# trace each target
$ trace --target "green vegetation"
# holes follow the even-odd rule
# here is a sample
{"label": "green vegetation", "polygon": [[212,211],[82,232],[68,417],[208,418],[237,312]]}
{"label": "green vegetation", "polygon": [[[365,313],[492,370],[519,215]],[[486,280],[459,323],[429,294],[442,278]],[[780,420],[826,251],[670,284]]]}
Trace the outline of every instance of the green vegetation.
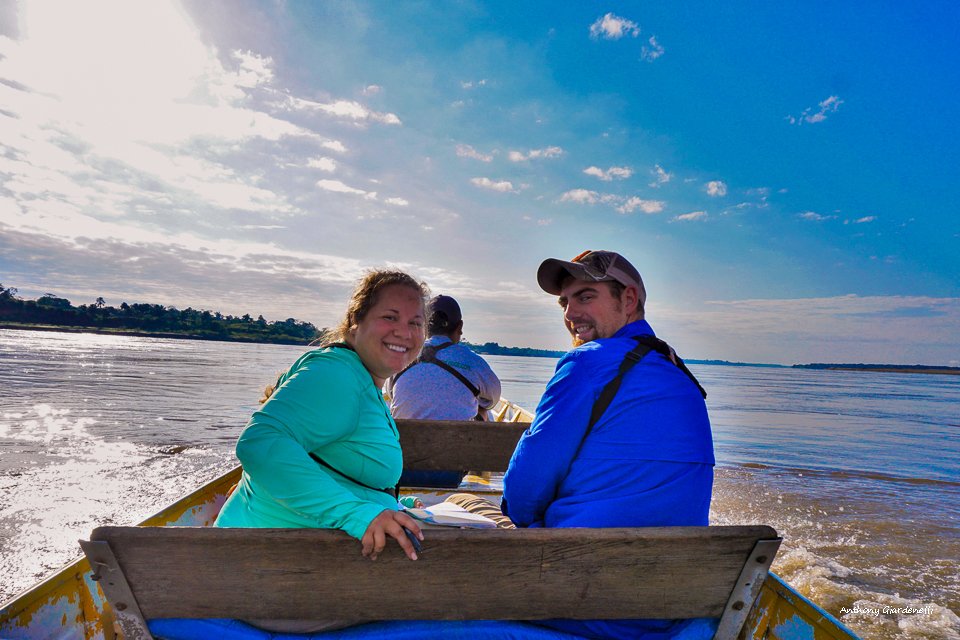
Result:
{"label": "green vegetation", "polygon": [[526,347],[508,347],[502,346],[495,342],[487,342],[482,345],[478,345],[463,341],[463,344],[476,353],[483,355],[500,355],[534,357],[551,357],[558,358],[564,355],[564,351],[549,350]]}
{"label": "green vegetation", "polygon": [[822,370],[843,370],[889,372],[914,373],[960,374],[960,367],[929,365],[907,365],[848,363],[812,363],[792,365],[796,368]]}
{"label": "green vegetation", "polygon": [[0,284],[0,323],[9,328],[45,328],[134,334],[162,337],[178,337],[213,340],[291,344],[308,344],[324,333],[312,324],[289,318],[283,321],[267,322],[262,315],[255,319],[248,314],[238,317],[206,310],[184,309],[156,304],[128,304],[124,302],[118,307],[106,306],[103,297],[98,297],[93,304],[74,306],[69,300],[47,293],[35,300],[20,299],[17,288],[7,288]]}
{"label": "green vegetation", "polygon": [[778,368],[782,368],[786,365],[775,364],[755,363],[738,362],[723,360],[717,360],[713,359],[703,360],[684,358],[685,364],[710,365],[716,365],[740,367],[755,367]]}

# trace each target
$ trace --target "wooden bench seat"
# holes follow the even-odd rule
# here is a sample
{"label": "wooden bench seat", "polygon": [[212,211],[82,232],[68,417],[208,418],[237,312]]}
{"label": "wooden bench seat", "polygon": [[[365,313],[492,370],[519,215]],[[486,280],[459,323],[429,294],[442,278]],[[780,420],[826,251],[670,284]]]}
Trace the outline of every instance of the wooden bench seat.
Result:
{"label": "wooden bench seat", "polygon": [[302,529],[234,529],[175,527],[99,527],[81,544],[128,640],[151,637],[144,619],[181,618],[405,620],[502,620],[721,617],[716,638],[737,637],[781,541],[773,529],[763,526],[594,529],[535,529],[503,530],[429,529],[419,561],[409,562],[397,545],[390,545],[375,563],[361,556],[357,542],[341,531]]}

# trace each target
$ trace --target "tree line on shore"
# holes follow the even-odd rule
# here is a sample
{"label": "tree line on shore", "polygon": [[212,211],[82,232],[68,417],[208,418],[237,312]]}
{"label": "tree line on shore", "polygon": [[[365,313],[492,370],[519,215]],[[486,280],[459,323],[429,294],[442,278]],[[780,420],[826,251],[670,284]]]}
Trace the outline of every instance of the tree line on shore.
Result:
{"label": "tree line on shore", "polygon": [[[48,293],[34,300],[25,300],[19,297],[17,288],[0,285],[0,323],[29,327],[59,327],[122,333],[135,332],[163,337],[172,336],[215,340],[306,345],[321,338],[326,331],[308,322],[302,322],[292,318],[281,321],[268,322],[261,315],[254,319],[249,313],[239,317],[208,310],[184,309],[157,304],[141,303],[129,304],[124,302],[118,307],[107,306],[101,296],[90,304],[74,305],[67,299]],[[509,347],[490,342],[478,345],[463,341],[474,352],[485,355],[559,357],[564,352],[524,347]]]}
{"label": "tree line on shore", "polygon": [[202,339],[289,344],[307,344],[323,335],[325,329],[319,329],[311,323],[289,318],[285,320],[269,322],[261,315],[255,318],[247,314],[241,316],[225,315],[218,311],[199,310],[188,307],[182,310],[172,306],[143,303],[130,304],[123,302],[119,307],[107,306],[101,296],[92,303],[75,306],[67,299],[48,293],[34,300],[25,300],[19,297],[17,288],[0,285],[0,322],[11,324],[80,328],[119,333],[127,332],[188,337]]}
{"label": "tree line on shore", "polygon": [[822,370],[840,369],[851,370],[885,371],[924,372],[936,371],[947,372],[955,372],[960,373],[960,367],[936,365],[929,365],[919,364],[911,365],[889,364],[842,363],[813,363],[809,364],[799,364],[791,365],[795,368]]}
{"label": "tree line on shore", "polygon": [[561,351],[542,349],[527,347],[514,347],[502,346],[495,342],[487,342],[481,345],[470,343],[464,340],[462,343],[476,353],[483,355],[501,355],[531,357],[561,357],[565,352]]}

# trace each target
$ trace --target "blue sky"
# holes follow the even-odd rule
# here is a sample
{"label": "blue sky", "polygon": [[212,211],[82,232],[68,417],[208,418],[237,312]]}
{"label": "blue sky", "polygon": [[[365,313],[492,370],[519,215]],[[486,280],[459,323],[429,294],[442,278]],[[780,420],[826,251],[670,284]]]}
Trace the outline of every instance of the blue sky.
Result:
{"label": "blue sky", "polygon": [[0,281],[30,298],[49,291],[83,304],[103,295],[108,304],[142,301],[335,324],[351,285],[366,267],[400,265],[462,303],[468,341],[556,348],[569,344],[555,301],[536,287],[535,268],[546,257],[570,258],[586,249],[617,249],[633,261],[646,281],[650,324],[686,357],[790,364],[820,361],[960,364],[960,231],[956,192],[960,184],[959,9],[955,3],[580,2],[560,3],[412,2],[120,2],[0,4]]}

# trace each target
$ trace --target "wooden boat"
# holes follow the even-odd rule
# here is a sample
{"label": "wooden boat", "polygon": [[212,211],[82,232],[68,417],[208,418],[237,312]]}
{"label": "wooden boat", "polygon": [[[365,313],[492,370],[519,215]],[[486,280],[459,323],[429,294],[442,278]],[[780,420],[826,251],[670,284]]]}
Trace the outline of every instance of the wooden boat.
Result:
{"label": "wooden boat", "polygon": [[[86,558],[80,558],[0,607],[0,639],[44,639],[111,640],[125,636]],[[418,421],[399,421],[405,468],[428,470],[459,468],[503,470],[517,440],[532,417],[528,412],[508,402],[502,402],[494,411],[498,424],[472,422],[432,423],[424,424]],[[806,640],[850,639],[858,637],[840,622],[794,590],[773,573],[769,572],[749,610],[739,637],[743,639]],[[146,527],[189,526],[209,527],[242,473],[239,467],[215,479],[139,524]],[[466,479],[471,493],[496,493],[495,483],[490,487],[490,476],[474,475]],[[428,502],[441,500],[447,491],[414,490]]]}

